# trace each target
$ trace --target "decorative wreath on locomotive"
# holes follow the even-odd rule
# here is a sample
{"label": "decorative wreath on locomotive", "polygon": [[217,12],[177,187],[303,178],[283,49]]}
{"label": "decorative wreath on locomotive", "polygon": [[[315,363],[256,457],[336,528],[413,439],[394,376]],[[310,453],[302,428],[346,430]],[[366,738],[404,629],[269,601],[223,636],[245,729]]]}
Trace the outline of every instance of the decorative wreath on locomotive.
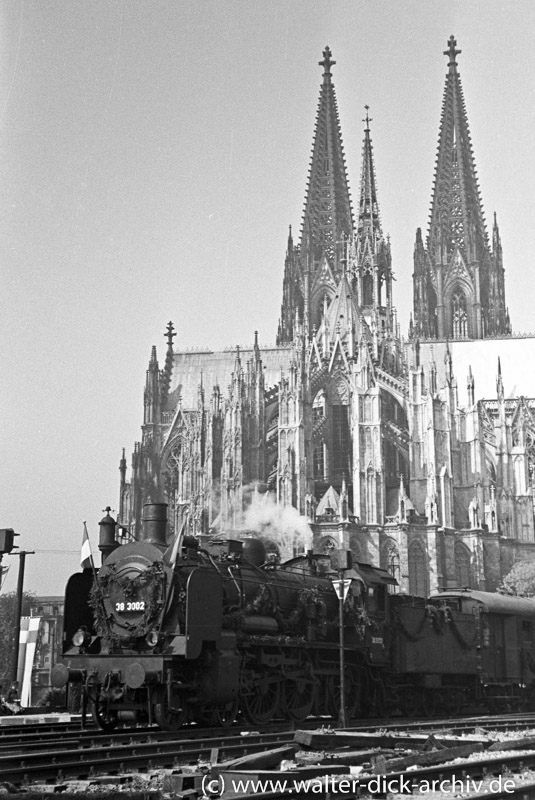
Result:
{"label": "decorative wreath on locomotive", "polygon": [[281,564],[267,559],[264,545],[257,539],[218,541],[201,547],[196,537],[178,535],[169,547],[166,540],[166,504],[144,505],[142,540],[120,545],[116,540],[116,523],[108,514],[100,523],[101,568],[73,574],[66,587],[62,662],[53,669],[53,685],[81,687],[84,713],[89,705],[98,724],[106,730],[126,721],[154,722],[166,729],[176,729],[189,720],[227,726],[240,714],[257,727],[278,716],[298,722],[310,715],[337,716],[340,708],[340,604],[332,583],[342,573],[350,587],[342,605],[344,655],[343,680],[346,717],[395,711],[409,715],[438,712],[453,714],[469,704],[485,704],[487,708],[516,708],[535,705],[535,600],[475,591],[446,591],[424,599],[388,593],[396,582],[385,570],[339,558],[345,551],[328,555],[308,553]]}
{"label": "decorative wreath on locomotive", "polygon": [[[81,684],[85,702],[90,701],[98,724],[106,729],[126,720],[146,720],[172,730],[190,719],[227,724],[241,711],[253,724],[263,724],[277,714],[299,722],[311,713],[336,714],[340,703],[338,600],[331,581],[338,576],[329,556],[309,553],[282,564],[267,560],[263,543],[255,537],[200,547],[196,537],[186,536],[169,547],[166,541],[166,505],[148,503],[144,508],[142,540],[119,546],[115,536],[115,522],[108,514],[100,523],[101,568],[94,575],[90,569],[70,577],[66,590],[63,659],[54,672],[54,685],[61,686],[68,682]],[[367,567],[367,578],[355,568],[344,573],[351,585],[344,606],[346,650],[345,691],[349,714],[357,707],[363,689],[361,676],[366,664],[377,670],[388,661],[385,637],[386,613],[386,586],[394,580],[385,572]],[[369,593],[375,594],[375,612],[370,609]]]}

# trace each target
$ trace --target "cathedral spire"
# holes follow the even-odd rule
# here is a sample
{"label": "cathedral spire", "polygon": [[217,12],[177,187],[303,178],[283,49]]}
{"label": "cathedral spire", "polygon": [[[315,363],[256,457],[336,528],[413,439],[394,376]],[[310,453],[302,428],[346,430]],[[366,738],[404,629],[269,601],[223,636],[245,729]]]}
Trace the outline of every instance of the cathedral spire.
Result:
{"label": "cathedral spire", "polygon": [[[304,264],[310,255],[314,261],[319,261],[325,253],[331,269],[337,272],[343,255],[343,238],[352,234],[353,218],[335,91],[332,81],[331,69],[335,63],[328,45],[323,52],[324,59],[318,63],[324,70],[316,121],[308,183],[305,202],[301,242],[301,263]],[[313,253],[306,252],[310,245]]]}
{"label": "cathedral spire", "polygon": [[359,207],[358,228],[359,237],[370,235],[373,239],[377,235],[382,236],[377,195],[375,171],[373,159],[373,151],[370,134],[370,127],[369,106],[365,105],[366,110],[364,138]]}
{"label": "cathedral spire", "polygon": [[396,334],[392,304],[392,271],[390,242],[383,234],[379,211],[373,149],[370,132],[369,106],[365,105],[366,110],[363,146],[358,220],[350,271],[353,277],[353,285],[358,305],[362,310],[367,323],[371,326],[373,319],[382,331]]}
{"label": "cathedral spire", "polygon": [[425,256],[415,253],[415,326],[417,331],[428,338],[478,339],[510,332],[506,318],[504,283],[501,253],[491,252],[483,211],[464,97],[457,60],[460,54],[455,37],[451,36],[444,54],[449,59],[443,96],[438,145]]}
{"label": "cathedral spire", "polygon": [[347,242],[353,237],[353,215],[347,177],[337,104],[331,71],[334,64],[329,46],[323,50],[323,60],[318,63],[323,69],[323,76],[316,119],[299,246],[294,248],[291,233],[288,241],[283,284],[283,295],[277,340],[277,344],[287,344],[293,341],[295,334],[296,310],[299,323],[303,323],[303,332],[308,338],[314,325],[318,326],[321,316],[321,307],[318,303],[328,285],[329,293],[333,292],[343,271],[347,255]]}
{"label": "cathedral spire", "polygon": [[[457,70],[457,56],[462,52],[456,48],[457,41],[451,36],[444,54],[449,57],[443,100],[431,211],[428,242],[432,249],[441,240],[449,256],[458,247],[466,261],[471,261],[470,244],[474,245],[478,253],[482,248],[487,249],[487,235],[480,195],[468,121],[460,76]],[[475,236],[476,242],[469,242]]]}

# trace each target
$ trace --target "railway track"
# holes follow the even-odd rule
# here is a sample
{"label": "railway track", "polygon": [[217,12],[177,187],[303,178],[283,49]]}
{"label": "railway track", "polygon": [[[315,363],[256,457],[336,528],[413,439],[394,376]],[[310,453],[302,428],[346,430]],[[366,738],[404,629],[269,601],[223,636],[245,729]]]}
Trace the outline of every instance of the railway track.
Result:
{"label": "railway track", "polygon": [[[387,726],[390,731],[401,730],[433,730],[440,726],[461,732],[473,732],[478,726],[483,728],[491,726],[495,730],[519,729],[527,728],[531,723],[535,728],[535,712],[525,712],[494,715],[484,715],[442,718],[437,717],[416,719],[398,718],[388,719],[380,718],[361,720],[353,719],[347,728],[351,730],[377,730]],[[129,735],[167,733],[153,726],[129,728],[118,728],[106,735],[90,721],[83,729],[79,721],[12,725],[0,728],[0,748],[5,740],[28,742],[56,734],[58,738],[67,737],[74,735],[81,737],[107,737],[114,740],[118,737]],[[320,717],[310,717],[304,722],[298,724],[300,728],[327,726],[335,726],[336,722],[332,718]],[[182,728],[182,733],[193,736],[205,735],[210,729],[203,726],[195,725]],[[276,721],[268,726],[271,732],[291,728],[292,722]],[[243,730],[251,725],[239,719],[228,730]]]}
{"label": "railway track", "polygon": [[259,752],[293,741],[293,732],[286,731],[277,733],[242,735],[238,733],[231,735],[227,732],[214,737],[191,740],[172,735],[151,737],[147,740],[126,733],[127,740],[121,741],[107,735],[103,740],[90,738],[77,740],[68,748],[64,742],[57,743],[47,742],[43,748],[39,744],[26,748],[19,759],[13,759],[13,752],[0,751],[0,781],[18,785],[40,781],[60,783],[69,778],[83,779],[101,774],[119,774],[137,770],[144,771],[162,767],[174,768],[202,763],[208,763],[216,757],[225,760],[255,752]]}
{"label": "railway track", "polygon": [[[242,735],[239,727],[217,732],[191,727],[176,733],[165,732],[155,728],[122,730],[104,734],[96,729],[82,731],[77,727],[65,723],[59,731],[57,726],[23,726],[17,731],[5,729],[0,732],[0,782],[26,787],[39,782],[59,785],[71,780],[91,780],[100,775],[129,776],[135,773],[165,768],[180,773],[187,767],[208,772],[212,764],[291,744],[295,733],[287,727],[262,734],[251,732]],[[444,785],[449,780],[474,781],[474,791],[462,796],[471,798],[490,797],[488,788],[477,793],[479,782],[486,786],[501,775],[510,775],[512,783],[506,797],[535,798],[535,750],[529,753],[483,754],[476,761],[419,768],[410,771],[388,773],[392,780],[411,779],[415,794],[420,794],[414,781],[439,781]],[[443,735],[481,734],[485,731],[521,731],[535,728],[535,714],[508,714],[490,717],[472,717],[452,720],[384,721],[352,725],[349,730],[357,732],[376,732],[388,730],[391,735],[398,734],[400,744],[416,733]],[[528,790],[525,779],[521,787],[519,776],[533,770],[533,788]],[[287,793],[253,791],[250,796],[256,798],[282,796]],[[363,776],[360,780],[363,792],[374,776]],[[310,720],[308,727],[318,728],[317,721]],[[248,794],[242,793],[239,800],[246,800]]]}

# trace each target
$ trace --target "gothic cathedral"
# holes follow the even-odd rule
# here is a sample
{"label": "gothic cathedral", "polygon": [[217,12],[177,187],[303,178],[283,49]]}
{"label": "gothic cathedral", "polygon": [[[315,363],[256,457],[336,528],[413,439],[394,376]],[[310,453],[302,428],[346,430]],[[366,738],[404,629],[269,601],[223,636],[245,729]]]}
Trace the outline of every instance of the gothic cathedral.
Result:
{"label": "gothic cathedral", "polygon": [[352,208],[332,72],[335,63],[328,47],[323,51],[323,71],[302,226],[297,244],[289,231],[284,271],[281,313],[275,347],[260,347],[256,332],[253,345],[230,351],[182,351],[173,347],[174,327],[169,323],[163,369],[153,346],[146,377],[142,439],[134,448],[130,481],[122,451],[119,523],[134,537],[139,529],[144,502],[167,501],[170,509],[170,535],[183,528],[200,537],[233,538],[254,532],[284,559],[310,548],[320,552],[349,547],[363,570],[367,563],[389,571],[401,592],[423,595],[440,587],[469,587],[493,590],[517,559],[534,558],[535,400],[507,398],[497,362],[497,397],[477,401],[473,373],[467,375],[467,404],[460,404],[450,344],[509,336],[511,329],[506,305],[501,243],[495,217],[490,247],[485,226],[457,61],[460,52],[451,36],[446,53],[448,60],[429,228],[425,245],[418,229],[414,257],[414,308],[408,339],[402,338],[393,303],[393,272],[389,238],[384,234],[379,211],[370,121],[366,112],[358,209]]}

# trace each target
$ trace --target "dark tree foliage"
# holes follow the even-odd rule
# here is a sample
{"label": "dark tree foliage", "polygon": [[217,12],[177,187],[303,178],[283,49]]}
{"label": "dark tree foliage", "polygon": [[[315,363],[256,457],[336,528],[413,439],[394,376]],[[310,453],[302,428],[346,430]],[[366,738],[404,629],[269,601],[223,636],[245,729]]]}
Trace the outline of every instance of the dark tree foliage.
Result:
{"label": "dark tree foliage", "polygon": [[[3,688],[3,693],[5,693],[12,681],[12,670],[14,651],[14,646],[17,603],[17,593],[16,591],[0,594],[0,683]],[[35,598],[33,594],[24,592],[22,600],[22,616],[28,616],[30,612],[30,607]]]}
{"label": "dark tree foliage", "polygon": [[503,579],[498,591],[504,594],[531,597],[535,596],[535,561],[520,561],[515,564],[511,570]]}

